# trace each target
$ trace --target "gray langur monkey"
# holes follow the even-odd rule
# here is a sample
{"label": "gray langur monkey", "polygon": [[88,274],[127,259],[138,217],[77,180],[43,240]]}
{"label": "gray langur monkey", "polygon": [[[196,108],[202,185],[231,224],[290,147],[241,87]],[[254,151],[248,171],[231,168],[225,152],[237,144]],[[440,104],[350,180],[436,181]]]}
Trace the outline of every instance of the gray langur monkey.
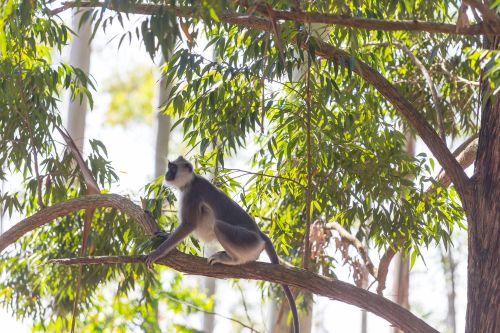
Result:
{"label": "gray langur monkey", "polygon": [[[174,161],[168,163],[168,169],[165,176],[166,184],[177,188],[180,192],[178,212],[180,224],[166,240],[155,250],[147,256],[146,262],[149,267],[161,257],[166,255],[175,248],[177,244],[192,233],[198,238],[207,242],[217,240],[225,250],[215,253],[207,259],[211,265],[218,263],[229,265],[237,265],[257,260],[261,252],[265,250],[273,264],[279,264],[279,258],[270,239],[261,231],[254,220],[234,201],[204,178],[194,173],[193,165],[181,156]],[[299,333],[299,325],[296,305],[292,293],[287,285],[282,285],[284,289],[293,317],[294,333]]]}

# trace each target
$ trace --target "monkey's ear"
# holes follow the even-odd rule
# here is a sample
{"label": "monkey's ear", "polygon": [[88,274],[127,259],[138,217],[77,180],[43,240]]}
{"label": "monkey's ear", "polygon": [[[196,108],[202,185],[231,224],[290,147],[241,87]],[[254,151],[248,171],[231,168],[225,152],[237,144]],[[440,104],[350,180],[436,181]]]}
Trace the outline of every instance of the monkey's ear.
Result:
{"label": "monkey's ear", "polygon": [[193,172],[193,167],[190,163],[186,163],[185,166],[189,171],[189,172]]}

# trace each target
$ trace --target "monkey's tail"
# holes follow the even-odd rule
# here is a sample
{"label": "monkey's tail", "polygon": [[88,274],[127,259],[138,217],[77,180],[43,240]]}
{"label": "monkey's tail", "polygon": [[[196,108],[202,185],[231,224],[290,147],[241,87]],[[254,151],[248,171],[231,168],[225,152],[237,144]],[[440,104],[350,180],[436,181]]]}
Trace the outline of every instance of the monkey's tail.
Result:
{"label": "monkey's tail", "polygon": [[[290,289],[288,285],[282,284],[283,289],[291,310],[293,319],[293,333],[299,333],[299,325],[298,314],[295,301]],[[268,255],[272,264],[279,264],[279,258],[271,241],[265,234],[262,234],[263,238],[265,241],[265,250]]]}

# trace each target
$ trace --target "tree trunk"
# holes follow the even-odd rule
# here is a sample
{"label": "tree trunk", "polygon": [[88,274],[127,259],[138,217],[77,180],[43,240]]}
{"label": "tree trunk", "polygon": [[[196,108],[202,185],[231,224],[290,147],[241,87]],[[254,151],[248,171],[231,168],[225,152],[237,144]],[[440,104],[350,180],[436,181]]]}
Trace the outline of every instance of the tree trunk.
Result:
{"label": "tree trunk", "polygon": [[[409,281],[410,271],[409,267],[410,265],[409,256],[403,257],[401,250],[396,256],[396,265],[394,271],[394,284],[393,288],[395,296],[394,301],[399,305],[409,310]],[[407,133],[406,137],[407,141],[406,146],[406,151],[409,155],[414,156],[415,154],[415,137],[411,134]],[[399,328],[394,328],[393,333],[400,333],[402,332]]]}
{"label": "tree trunk", "polygon": [[[166,160],[169,150],[170,129],[171,125],[171,118],[161,112],[157,112],[156,125],[155,159],[155,163],[154,176],[157,177],[165,173],[166,167]],[[162,73],[161,75],[158,94],[158,107],[161,108],[169,96],[171,90],[171,86],[167,85],[166,79]],[[161,66],[163,68],[163,61]]]}
{"label": "tree trunk", "polygon": [[498,94],[491,96],[491,90],[487,87],[490,83],[486,81],[482,83],[481,105],[483,105],[481,124],[475,169],[474,180],[471,202],[465,205],[468,215],[468,299],[466,319],[466,333],[493,333],[500,332],[500,103]]}
{"label": "tree trunk", "polygon": [[456,311],[455,307],[456,291],[456,284],[455,280],[456,270],[456,264],[450,247],[447,251],[443,246],[441,249],[441,255],[442,265],[444,272],[446,280],[446,284],[448,289],[448,303],[447,320],[448,332],[455,333],[457,332],[456,323]]}
{"label": "tree trunk", "polygon": [[[216,312],[215,311],[216,303],[216,299],[214,295],[216,294],[216,279],[209,277],[203,277],[202,281],[207,297],[214,297],[214,302],[212,311]],[[203,332],[210,333],[214,332],[215,324],[215,319],[216,319],[215,315],[208,313],[203,313]],[[205,250],[205,253],[207,257],[217,252],[217,248],[212,244],[208,244],[204,246]]]}
{"label": "tree trunk", "polygon": [[[289,322],[287,318],[290,311],[289,305],[285,299],[280,305],[275,301],[272,302],[270,306],[271,308],[271,313],[270,318],[271,328],[270,332],[275,333],[287,333],[292,332],[291,321]],[[312,333],[313,313],[313,303],[312,299],[313,295],[309,294],[304,297],[310,299],[307,304],[307,308],[300,312],[299,317],[299,331],[302,333]]]}
{"label": "tree trunk", "polygon": [[[73,39],[71,43],[70,60],[70,65],[77,67],[84,71],[87,75],[89,74],[91,49],[90,45],[91,29],[91,20],[88,20],[80,25],[80,20],[84,11],[73,10],[72,28],[77,34]],[[69,133],[73,139],[81,153],[83,150],[85,125],[85,121],[87,108],[87,97],[83,96],[80,104],[80,98],[77,98],[69,102],[68,113],[68,117],[66,126]]]}

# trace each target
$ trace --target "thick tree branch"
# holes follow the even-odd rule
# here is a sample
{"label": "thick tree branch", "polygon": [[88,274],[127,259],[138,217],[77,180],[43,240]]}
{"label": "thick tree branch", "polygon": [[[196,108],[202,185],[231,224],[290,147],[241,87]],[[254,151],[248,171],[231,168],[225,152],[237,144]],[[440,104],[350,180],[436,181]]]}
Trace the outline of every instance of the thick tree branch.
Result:
{"label": "thick tree branch", "polygon": [[[465,142],[453,152],[453,155],[456,156],[458,162],[464,170],[474,163],[478,147],[478,137],[479,136],[475,135]],[[441,183],[442,186],[446,187],[450,186],[452,181],[446,172],[441,171],[436,179],[437,182]]]}
{"label": "thick tree branch", "polygon": [[485,21],[490,25],[493,31],[497,34],[499,33],[498,28],[500,24],[500,19],[496,13],[496,12],[491,9],[485,4],[480,1],[474,0],[463,0],[463,2],[475,9],[477,9],[481,14],[484,20]]}
{"label": "thick tree branch", "polygon": [[[305,23],[316,23],[349,27],[367,30],[384,31],[416,31],[434,33],[441,33],[457,35],[485,35],[495,33],[500,33],[500,26],[496,25],[493,26],[493,32],[485,27],[482,23],[458,29],[455,24],[429,22],[414,20],[389,20],[360,18],[343,15],[328,14],[318,12],[273,10],[276,20],[291,21]],[[156,14],[165,9],[172,11],[178,16],[183,17],[189,17],[194,16],[195,9],[191,7],[182,7],[164,6],[149,4],[136,4],[129,8],[117,8],[112,6],[112,4],[108,4],[107,8],[120,11],[136,14],[151,15]],[[105,7],[104,3],[100,2],[84,2],[69,1],[63,2],[63,6],[53,10],[51,13],[54,15],[71,8],[80,7]],[[220,20],[227,23],[239,21],[242,16],[249,17],[247,14],[233,13],[217,13]]]}
{"label": "thick tree branch", "polygon": [[[209,276],[219,278],[236,278],[255,279],[287,284],[363,308],[386,319],[393,325],[410,332],[438,332],[405,309],[392,302],[374,294],[344,282],[328,279],[317,274],[300,269],[263,263],[252,263],[239,266],[209,265],[206,259],[181,253],[176,250],[168,256],[158,262],[185,273]],[[49,222],[54,219],[91,207],[101,208],[106,207],[114,208],[129,215],[140,224],[148,235],[153,235],[160,230],[153,218],[141,208],[125,197],[115,194],[103,194],[99,195],[92,195],[74,199],[44,209],[25,219],[17,224],[0,236],[0,252],[26,233]],[[146,256],[136,256],[132,257],[113,257],[64,259],[58,262],[68,264],[101,263],[142,263]]]}
{"label": "thick tree branch", "polygon": [[[254,262],[243,265],[234,266],[220,265],[209,265],[206,259],[175,251],[166,257],[159,260],[158,263],[188,274],[200,275],[223,279],[230,278],[239,278],[266,281],[283,284],[303,289],[315,294],[350,304],[367,310],[385,319],[393,325],[400,328],[406,332],[438,332],[407,310],[381,296],[375,294],[342,281],[329,279],[306,270],[259,262]],[[109,257],[95,257],[60,259],[52,260],[54,262],[67,265],[90,264],[108,264],[143,263],[146,256],[134,256],[130,257],[120,256],[111,256]]]}
{"label": "thick tree branch", "polygon": [[25,234],[57,218],[89,208],[99,208],[108,207],[117,209],[133,218],[142,226],[148,235],[152,235],[157,232],[161,231],[152,217],[138,206],[128,199],[122,196],[115,194],[102,194],[98,195],[91,195],[69,200],[41,210],[33,215],[21,221],[9,229],[0,236],[0,253],[8,246],[16,241]]}
{"label": "thick tree branch", "polygon": [[335,60],[341,64],[353,59],[354,63],[352,70],[376,88],[413,127],[431,151],[447,173],[455,185],[461,197],[464,204],[466,205],[470,194],[469,179],[460,165],[433,128],[416,108],[402,95],[400,91],[378,72],[363,62],[353,57],[346,52],[336,48],[329,44],[320,41],[316,50],[316,54],[324,58]]}

